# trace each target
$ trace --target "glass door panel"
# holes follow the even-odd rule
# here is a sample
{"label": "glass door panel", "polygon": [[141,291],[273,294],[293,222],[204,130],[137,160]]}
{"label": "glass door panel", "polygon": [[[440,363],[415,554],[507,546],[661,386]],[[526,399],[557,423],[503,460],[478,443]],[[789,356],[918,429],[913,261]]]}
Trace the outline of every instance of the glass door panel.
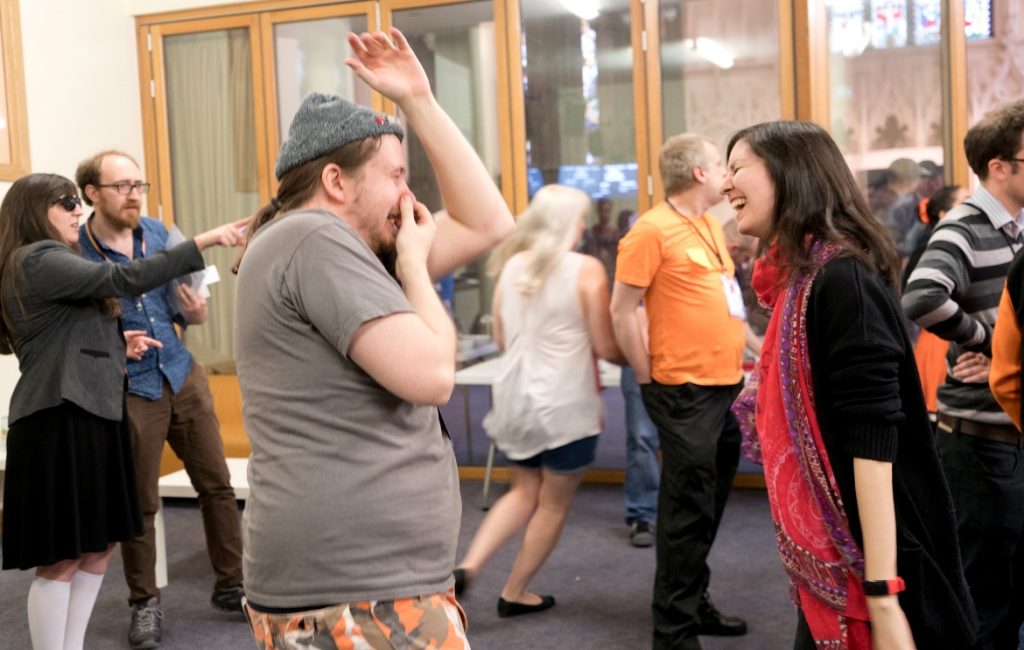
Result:
{"label": "glass door panel", "polygon": [[903,246],[907,233],[917,218],[917,204],[942,185],[944,157],[942,142],[944,121],[941,74],[941,0],[831,0],[828,4],[828,31],[831,133],[842,150],[876,217],[888,227],[898,246]]}
{"label": "glass door panel", "polygon": [[[1024,41],[1020,36],[1024,31],[1024,0],[964,0],[964,18],[967,55],[966,69],[967,127],[975,125],[986,113],[1024,97]],[[977,185],[977,178],[971,173],[972,188]]]}
{"label": "glass door panel", "polygon": [[[391,23],[403,32],[424,67],[438,101],[473,146],[498,186],[501,182],[494,6],[490,0],[455,4],[443,4],[391,11]],[[460,269],[440,282],[439,290],[451,312],[461,336],[460,362],[472,362],[483,352],[495,350],[489,342],[490,307],[493,284],[483,271],[486,259],[482,258]],[[415,133],[408,132],[405,141],[408,154],[409,186],[420,201],[436,212],[444,207],[431,167],[421,143]]]}
{"label": "glass door panel", "polygon": [[[232,28],[164,36],[162,41],[167,123],[165,150],[169,172],[174,224],[188,237],[213,227],[251,214],[261,203],[259,152],[263,142],[254,106],[253,55],[250,28]],[[210,288],[208,321],[202,325],[189,327],[186,334],[187,345],[201,363],[215,365],[229,363],[233,356],[234,276],[230,271],[237,251],[215,247],[204,254],[208,262],[217,266],[221,281]]]}
{"label": "glass door panel", "polygon": [[542,185],[556,183],[578,188],[592,197],[592,212],[587,216],[582,251],[599,259],[613,280],[618,239],[623,235],[637,209],[638,190],[630,1],[561,3],[557,0],[525,0],[521,3],[523,87],[525,106],[528,194],[531,198]]}
{"label": "glass door panel", "polygon": [[351,53],[346,39],[350,32],[361,33],[368,30],[368,19],[364,14],[277,23],[273,25],[273,44],[278,137],[274,145],[279,146],[286,136],[289,125],[302,100],[313,91],[338,95],[363,106],[373,106],[372,91],[344,62]]}
{"label": "glass door panel", "polygon": [[723,148],[732,133],[744,126],[781,118],[778,19],[777,1],[750,3],[743,0],[670,0],[659,5],[659,25],[662,86],[663,139],[684,132],[694,132],[707,137]]}

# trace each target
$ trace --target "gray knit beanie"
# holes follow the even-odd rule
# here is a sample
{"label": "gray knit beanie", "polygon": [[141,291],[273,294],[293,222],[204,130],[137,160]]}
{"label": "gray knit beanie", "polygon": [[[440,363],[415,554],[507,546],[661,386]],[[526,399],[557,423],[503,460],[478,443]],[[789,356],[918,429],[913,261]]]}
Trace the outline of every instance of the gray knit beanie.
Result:
{"label": "gray knit beanie", "polygon": [[275,173],[278,180],[288,171],[351,142],[393,133],[401,140],[404,136],[401,127],[387,116],[375,113],[369,109],[351,102],[339,96],[313,92],[303,100],[290,125],[287,139],[282,144],[276,166]]}

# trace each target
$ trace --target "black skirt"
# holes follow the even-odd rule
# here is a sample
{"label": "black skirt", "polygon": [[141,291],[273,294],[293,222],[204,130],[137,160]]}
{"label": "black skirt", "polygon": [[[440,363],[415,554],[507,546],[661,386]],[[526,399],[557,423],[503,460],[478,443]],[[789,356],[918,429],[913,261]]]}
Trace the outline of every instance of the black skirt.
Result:
{"label": "black skirt", "polygon": [[2,543],[3,569],[22,569],[51,565],[59,561],[80,558],[83,553],[102,552],[112,543],[130,539],[142,534],[142,519],[139,506],[130,435],[126,416],[119,422],[97,417],[69,401],[59,406],[39,411],[12,423],[7,438],[7,456],[4,490]]}

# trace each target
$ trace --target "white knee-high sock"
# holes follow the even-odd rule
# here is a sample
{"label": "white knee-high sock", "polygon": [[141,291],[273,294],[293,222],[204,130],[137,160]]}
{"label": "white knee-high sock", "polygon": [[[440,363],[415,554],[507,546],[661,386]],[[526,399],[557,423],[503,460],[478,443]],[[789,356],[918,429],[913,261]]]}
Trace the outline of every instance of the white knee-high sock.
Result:
{"label": "white knee-high sock", "polygon": [[27,604],[30,635],[34,650],[63,650],[66,623],[71,587],[70,583],[50,580],[36,576],[30,587]]}
{"label": "white knee-high sock", "polygon": [[63,650],[82,650],[87,626],[104,577],[103,574],[94,574],[79,570],[74,575],[71,581],[71,587],[67,615],[67,621],[63,646]]}

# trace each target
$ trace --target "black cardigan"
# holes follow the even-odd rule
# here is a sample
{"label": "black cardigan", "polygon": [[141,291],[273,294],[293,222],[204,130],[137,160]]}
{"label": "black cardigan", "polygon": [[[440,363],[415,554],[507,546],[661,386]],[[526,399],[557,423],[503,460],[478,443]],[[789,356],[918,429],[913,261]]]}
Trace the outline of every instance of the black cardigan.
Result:
{"label": "black cardigan", "polygon": [[908,589],[899,597],[919,648],[966,648],[972,645],[978,623],[962,569],[952,502],[936,449],[911,343],[895,295],[862,262],[851,257],[838,257],[825,265],[813,282],[807,310],[807,335],[816,408],[823,439],[855,540],[864,548],[853,475],[853,457],[892,461],[897,534],[898,570]]}

